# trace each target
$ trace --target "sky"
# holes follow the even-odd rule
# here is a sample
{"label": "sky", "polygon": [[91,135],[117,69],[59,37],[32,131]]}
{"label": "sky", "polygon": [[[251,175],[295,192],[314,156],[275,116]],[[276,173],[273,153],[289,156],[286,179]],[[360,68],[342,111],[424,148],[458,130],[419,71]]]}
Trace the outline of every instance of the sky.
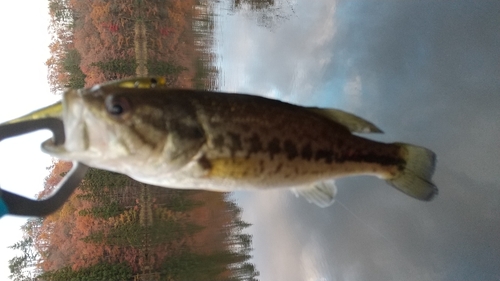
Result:
{"label": "sky", "polygon": [[[21,116],[56,101],[58,97],[50,93],[47,81],[47,69],[44,64],[49,56],[49,49],[50,37],[47,31],[48,23],[48,8],[47,1],[21,0],[19,1],[4,1],[0,10],[0,28],[2,32],[2,44],[0,48],[0,60],[2,64],[0,75],[3,79],[0,97],[0,123]],[[34,195],[43,189],[44,178],[49,174],[47,168],[51,163],[51,158],[40,151],[40,143],[50,137],[50,132],[43,131],[12,139],[3,140],[0,144],[0,153],[1,157],[0,166],[0,187],[5,190],[9,190],[34,199]],[[5,248],[22,239],[20,227],[25,222],[25,218],[10,216],[5,216],[0,219],[0,228],[2,232],[0,242],[0,280],[8,280],[9,271],[8,266],[8,260],[16,255],[16,251]]]}
{"label": "sky", "polygon": [[[406,142],[425,146],[437,153],[438,163],[434,179],[440,193],[431,203],[420,202],[410,198],[372,177],[356,177],[337,180],[338,191],[336,204],[323,210],[283,190],[264,192],[240,192],[234,195],[243,207],[243,218],[254,225],[249,229],[254,238],[254,254],[261,280],[500,280],[500,215],[500,174],[498,162],[500,158],[500,16],[500,1],[369,1],[296,0],[286,2],[288,18],[270,30],[256,25],[255,18],[239,14],[231,15],[222,10],[217,47],[220,53],[220,66],[224,79],[223,90],[258,94],[302,105],[340,108],[361,116],[377,124],[386,133],[369,138],[390,142]],[[0,12],[4,42],[1,54],[3,80],[0,107],[0,123],[54,102],[59,97],[49,94],[44,63],[48,55],[47,11],[46,1],[6,1]],[[39,152],[39,144],[50,136],[46,134],[1,143],[0,188],[31,196],[41,190],[51,159]],[[2,231],[0,266],[0,279],[5,281],[8,274],[7,260],[14,254],[4,248],[20,240],[21,219],[5,215],[0,221]]]}
{"label": "sky", "polygon": [[437,153],[438,161],[434,179],[440,194],[431,202],[421,202],[408,197],[374,177],[355,177],[337,180],[337,201],[329,208],[321,209],[283,190],[264,192],[240,192],[234,195],[243,208],[243,218],[254,225],[248,230],[254,237],[254,261],[264,280],[500,280],[500,164],[500,1],[314,1],[286,1],[293,6],[294,15],[271,30],[257,26],[255,19],[243,13],[229,16],[220,22],[218,46],[223,90],[258,94],[302,105],[340,108],[363,117],[379,126],[386,133],[366,137],[386,142],[407,142],[427,147]]}

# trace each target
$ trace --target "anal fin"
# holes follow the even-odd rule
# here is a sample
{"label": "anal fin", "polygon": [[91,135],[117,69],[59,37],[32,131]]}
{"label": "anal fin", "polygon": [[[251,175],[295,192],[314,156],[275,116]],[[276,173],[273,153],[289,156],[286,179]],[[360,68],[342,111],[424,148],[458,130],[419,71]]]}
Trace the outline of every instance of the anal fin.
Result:
{"label": "anal fin", "polygon": [[293,188],[292,191],[298,198],[299,195],[305,198],[308,202],[313,203],[320,207],[324,208],[329,206],[333,204],[335,200],[334,201],[337,191],[337,189],[333,180],[328,181],[316,182],[309,186],[300,188]]}

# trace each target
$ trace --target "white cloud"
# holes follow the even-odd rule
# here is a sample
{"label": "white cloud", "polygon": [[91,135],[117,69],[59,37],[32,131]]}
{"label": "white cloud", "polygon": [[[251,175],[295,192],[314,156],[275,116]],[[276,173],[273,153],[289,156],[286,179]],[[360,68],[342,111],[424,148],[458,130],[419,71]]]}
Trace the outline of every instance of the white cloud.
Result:
{"label": "white cloud", "polygon": [[236,15],[223,22],[220,42],[225,42],[220,49],[222,53],[221,62],[223,81],[222,90],[243,92],[264,95],[277,92],[280,99],[295,102],[315,92],[324,76],[326,67],[330,64],[332,57],[330,49],[335,33],[335,1],[317,1],[312,2],[300,2],[294,9],[298,15],[291,17],[272,30],[260,27],[250,18]]}
{"label": "white cloud", "polygon": [[344,87],[344,95],[346,99],[346,103],[345,108],[349,110],[353,110],[354,111],[359,109],[362,103],[362,84],[360,75],[354,75],[347,81]]}

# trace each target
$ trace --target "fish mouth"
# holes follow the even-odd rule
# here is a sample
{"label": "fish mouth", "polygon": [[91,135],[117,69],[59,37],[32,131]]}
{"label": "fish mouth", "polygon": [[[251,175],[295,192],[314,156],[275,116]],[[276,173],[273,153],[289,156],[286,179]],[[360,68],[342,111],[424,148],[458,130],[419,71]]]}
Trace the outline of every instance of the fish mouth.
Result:
{"label": "fish mouth", "polygon": [[42,150],[51,155],[63,159],[67,158],[69,155],[87,150],[89,141],[88,140],[87,125],[84,119],[84,115],[85,109],[82,97],[80,91],[76,90],[70,90],[64,93],[62,101],[58,104],[53,105],[52,111],[58,110],[57,117],[61,119],[64,124],[65,142],[61,144],[55,144],[52,138],[42,143]]}
{"label": "fish mouth", "polygon": [[56,144],[53,138],[51,138],[42,143],[42,151],[56,157],[59,157],[74,151],[82,150],[86,148],[86,140],[82,141],[76,141],[86,134],[86,127],[85,123],[81,121],[83,109],[80,102],[76,102],[79,94],[74,90],[68,90],[64,95],[62,100],[46,107],[37,110],[20,117],[8,121],[1,124],[12,124],[29,121],[51,118],[56,118],[62,120],[64,125],[65,142]]}
{"label": "fish mouth", "polygon": [[[1,125],[8,124],[12,124],[29,121],[36,120],[51,118],[55,118],[59,119],[63,121],[64,127],[65,139],[68,135],[66,123],[67,118],[64,118],[66,105],[65,107],[65,101],[64,99],[60,101],[46,107],[37,110],[20,117],[5,122]],[[65,143],[60,143],[56,144],[54,139],[51,138],[43,142],[41,147],[43,151],[53,156],[58,156],[67,153]]]}

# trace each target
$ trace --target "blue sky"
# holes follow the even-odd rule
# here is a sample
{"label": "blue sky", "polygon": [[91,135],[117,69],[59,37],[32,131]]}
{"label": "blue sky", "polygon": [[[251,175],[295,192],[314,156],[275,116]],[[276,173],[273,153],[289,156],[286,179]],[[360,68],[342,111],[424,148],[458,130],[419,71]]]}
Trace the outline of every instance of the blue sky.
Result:
{"label": "blue sky", "polygon": [[255,260],[264,280],[499,280],[500,241],[498,235],[500,228],[500,177],[498,161],[500,157],[500,48],[500,4],[494,1],[292,1],[295,15],[272,30],[256,26],[254,17],[238,13],[221,22],[219,47],[224,90],[245,92],[278,98],[292,103],[344,109],[364,117],[379,126],[386,134],[368,137],[387,142],[407,142],[428,147],[438,154],[438,165],[434,179],[440,190],[438,197],[430,203],[418,202],[396,191],[377,178],[361,177],[337,180],[338,202],[329,208],[320,209],[285,191],[243,192],[235,195],[244,208],[244,218],[255,225],[249,230],[254,236]]}

